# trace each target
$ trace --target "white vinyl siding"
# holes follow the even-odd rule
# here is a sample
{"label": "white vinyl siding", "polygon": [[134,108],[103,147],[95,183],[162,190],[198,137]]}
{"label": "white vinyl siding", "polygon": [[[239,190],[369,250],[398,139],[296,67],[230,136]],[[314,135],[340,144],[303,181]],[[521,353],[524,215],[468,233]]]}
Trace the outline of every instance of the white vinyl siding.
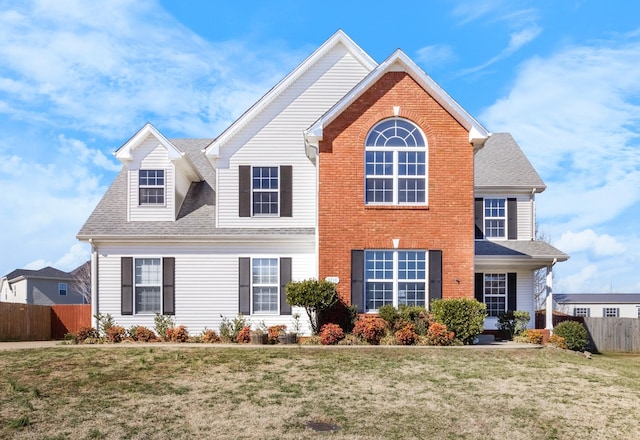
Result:
{"label": "white vinyl siding", "polygon": [[[218,331],[222,316],[232,320],[238,315],[239,307],[238,285],[239,275],[238,257],[271,258],[275,255],[292,258],[292,280],[301,280],[316,277],[314,243],[311,241],[307,243],[257,244],[243,244],[239,243],[221,244],[123,245],[100,246],[98,251],[100,264],[98,284],[99,294],[99,313],[112,315],[117,324],[127,328],[133,325],[143,325],[154,329],[154,315],[121,315],[121,278],[120,265],[122,256],[152,258],[175,257],[175,313],[173,317],[177,325],[185,325],[191,334],[197,334],[203,331],[204,327]],[[291,330],[293,323],[293,315],[265,315],[253,319],[252,324],[256,327],[263,320],[267,325],[286,324]],[[293,313],[300,313],[303,330],[308,334],[310,330],[304,309],[293,308]]]}
{"label": "white vinyl siding", "polygon": [[[129,167],[129,179],[128,183],[129,203],[129,221],[170,221],[175,220],[176,211],[175,198],[176,189],[175,176],[175,168],[172,162],[169,160],[167,151],[153,136],[149,136],[142,144],[133,151],[133,160]],[[162,206],[145,205],[140,206],[139,199],[139,169],[152,170],[164,170],[165,186],[165,202]]]}
{"label": "white vinyl siding", "polygon": [[[302,133],[344,95],[356,85],[368,72],[342,45],[337,45],[306,72],[251,121],[221,148],[222,157],[217,161],[218,169],[218,227],[316,227],[316,169],[307,157]],[[293,170],[292,183],[292,217],[239,217],[238,172],[240,165],[264,166],[291,165]]]}

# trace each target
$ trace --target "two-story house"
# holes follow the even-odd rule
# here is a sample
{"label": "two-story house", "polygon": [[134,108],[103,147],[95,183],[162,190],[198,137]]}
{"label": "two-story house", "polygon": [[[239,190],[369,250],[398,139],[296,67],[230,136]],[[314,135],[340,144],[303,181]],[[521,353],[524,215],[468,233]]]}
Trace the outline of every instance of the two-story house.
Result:
{"label": "two-story house", "polygon": [[79,284],[84,281],[75,275],[86,263],[85,263],[71,272],[67,272],[48,266],[38,270],[22,269],[16,269],[0,279],[0,302],[6,302],[41,305],[68,304],[86,304],[88,300],[81,294],[82,288]]}
{"label": "two-story house", "polygon": [[[384,304],[428,305],[433,298],[475,297],[487,303],[492,314],[515,307],[533,312],[533,270],[567,258],[566,254],[533,239],[534,195],[545,187],[513,139],[508,134],[492,135],[400,50],[379,65],[341,31],[337,32],[215,139],[167,139],[149,123],[114,153],[124,167],[77,236],[92,245],[93,313],[110,313],[120,325],[152,325],[155,313],[170,314],[192,332],[219,326],[221,316],[231,318],[242,312],[254,323],[292,325],[292,308],[286,303],[284,286],[291,280],[331,277],[345,303],[357,305],[360,312],[373,313]],[[482,203],[482,212],[475,215],[478,236],[474,236],[474,210]]]}

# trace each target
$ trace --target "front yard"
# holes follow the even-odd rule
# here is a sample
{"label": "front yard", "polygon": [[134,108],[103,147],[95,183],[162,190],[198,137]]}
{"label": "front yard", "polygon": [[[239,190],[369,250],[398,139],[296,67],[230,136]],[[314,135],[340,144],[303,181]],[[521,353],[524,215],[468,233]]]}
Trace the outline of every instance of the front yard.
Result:
{"label": "front yard", "polygon": [[[0,352],[0,438],[69,439],[204,439],[215,438],[294,439],[323,437],[351,439],[489,439],[498,438],[521,439],[616,439],[637,437],[640,413],[640,356],[595,356],[590,360],[570,352],[553,349],[497,350],[489,348],[303,347],[167,347],[160,344],[101,348],[71,346],[48,349]],[[317,433],[306,426],[309,421],[337,424],[341,429],[331,434]]]}

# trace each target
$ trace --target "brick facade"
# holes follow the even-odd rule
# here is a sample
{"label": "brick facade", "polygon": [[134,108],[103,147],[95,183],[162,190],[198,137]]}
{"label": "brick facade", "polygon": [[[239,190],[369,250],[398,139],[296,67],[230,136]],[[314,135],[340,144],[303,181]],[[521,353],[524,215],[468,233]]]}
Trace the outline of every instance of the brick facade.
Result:
{"label": "brick facade", "polygon": [[[346,302],[350,303],[351,249],[393,249],[393,239],[399,239],[399,249],[411,249],[442,250],[442,298],[474,297],[474,231],[473,200],[474,188],[473,147],[469,142],[467,131],[405,72],[389,72],[383,76],[329,125],[324,128],[324,140],[320,142],[318,161],[319,185],[318,229],[319,235],[319,275],[322,280],[328,276],[339,276],[338,292]],[[398,116],[408,119],[419,126],[425,135],[428,147],[428,206],[421,207],[383,206],[366,206],[364,202],[364,143],[369,130],[382,119],[394,116],[394,106],[400,107]]]}

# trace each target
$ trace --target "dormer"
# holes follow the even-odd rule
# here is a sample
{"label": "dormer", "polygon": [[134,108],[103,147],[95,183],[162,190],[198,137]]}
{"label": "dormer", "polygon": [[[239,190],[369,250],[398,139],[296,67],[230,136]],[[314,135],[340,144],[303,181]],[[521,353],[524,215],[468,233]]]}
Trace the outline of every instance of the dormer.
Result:
{"label": "dormer", "polygon": [[122,162],[127,171],[127,221],[175,221],[177,215],[192,182],[197,182],[204,179],[185,153],[181,151],[166,138],[152,125],[148,123],[120,148],[115,153],[116,158]]}

